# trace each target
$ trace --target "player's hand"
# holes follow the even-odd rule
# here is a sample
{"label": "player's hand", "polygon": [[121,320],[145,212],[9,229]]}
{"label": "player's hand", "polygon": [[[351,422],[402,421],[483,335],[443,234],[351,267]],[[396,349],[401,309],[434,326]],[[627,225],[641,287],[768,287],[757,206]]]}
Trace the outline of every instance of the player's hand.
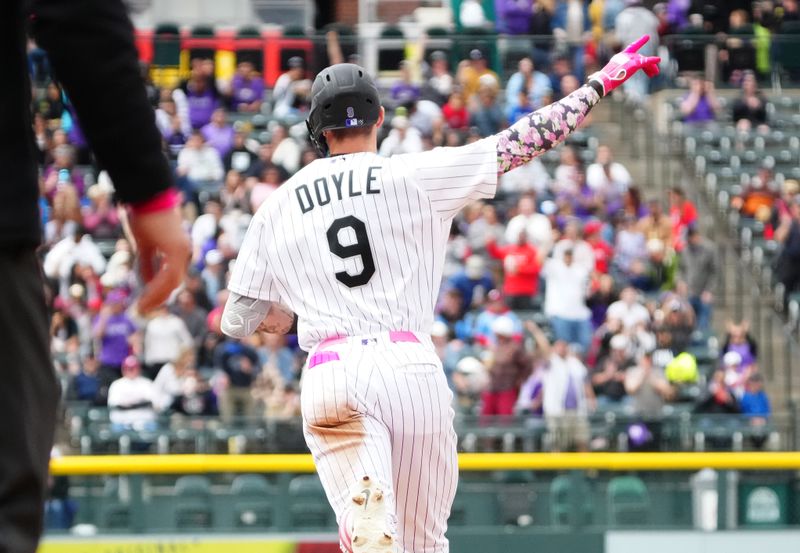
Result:
{"label": "player's hand", "polygon": [[650,39],[649,35],[645,35],[629,45],[622,51],[614,55],[605,67],[599,71],[589,76],[589,81],[595,81],[601,84],[606,95],[630,78],[641,68],[650,78],[656,76],[659,72],[660,57],[652,56],[643,56],[636,52]]}
{"label": "player's hand", "polygon": [[144,315],[166,301],[170,295],[184,280],[191,255],[190,241],[181,224],[181,218],[177,208],[149,213],[130,213],[129,218],[131,230],[136,242],[139,258],[139,269],[145,287],[135,306],[138,313]]}

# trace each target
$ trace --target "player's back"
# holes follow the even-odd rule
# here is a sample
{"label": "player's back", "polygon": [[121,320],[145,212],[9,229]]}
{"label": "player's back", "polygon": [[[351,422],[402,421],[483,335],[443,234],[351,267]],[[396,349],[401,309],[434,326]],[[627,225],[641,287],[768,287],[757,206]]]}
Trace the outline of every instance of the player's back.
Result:
{"label": "player's back", "polygon": [[[445,248],[452,218],[471,197],[492,197],[496,181],[496,150],[493,142],[487,145],[456,149],[439,149],[421,154],[387,157],[368,152],[348,154],[317,160],[305,167],[274,193],[256,214],[248,235],[258,237],[259,248],[244,243],[237,266],[245,256],[255,265],[251,271],[236,271],[229,287],[240,294],[284,303],[299,316],[298,332],[302,348],[309,349],[325,338],[340,335],[363,335],[390,330],[428,331],[433,320],[433,308],[441,280]],[[437,151],[443,164],[435,164]],[[475,174],[484,174],[484,183]]]}

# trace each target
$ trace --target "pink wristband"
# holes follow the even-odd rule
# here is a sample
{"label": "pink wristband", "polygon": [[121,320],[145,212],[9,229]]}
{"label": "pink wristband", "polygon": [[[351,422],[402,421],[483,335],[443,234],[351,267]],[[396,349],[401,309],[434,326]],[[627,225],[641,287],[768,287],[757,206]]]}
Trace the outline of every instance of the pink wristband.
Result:
{"label": "pink wristband", "polygon": [[180,204],[180,192],[174,188],[170,188],[159,193],[151,199],[131,204],[130,205],[131,212],[135,214],[146,214],[169,210]]}

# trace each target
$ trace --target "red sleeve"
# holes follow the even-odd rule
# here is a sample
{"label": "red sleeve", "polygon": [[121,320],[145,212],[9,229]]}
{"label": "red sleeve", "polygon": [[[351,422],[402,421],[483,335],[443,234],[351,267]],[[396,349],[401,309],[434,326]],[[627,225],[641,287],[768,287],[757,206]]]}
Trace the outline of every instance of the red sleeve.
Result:
{"label": "red sleeve", "polygon": [[498,246],[494,240],[489,240],[486,245],[487,252],[493,257],[497,259],[503,259],[506,254],[506,248],[502,248]]}
{"label": "red sleeve", "polygon": [[538,261],[538,253],[533,247],[526,257],[526,261],[524,265],[518,272],[518,274],[534,276],[539,275],[541,268]]}

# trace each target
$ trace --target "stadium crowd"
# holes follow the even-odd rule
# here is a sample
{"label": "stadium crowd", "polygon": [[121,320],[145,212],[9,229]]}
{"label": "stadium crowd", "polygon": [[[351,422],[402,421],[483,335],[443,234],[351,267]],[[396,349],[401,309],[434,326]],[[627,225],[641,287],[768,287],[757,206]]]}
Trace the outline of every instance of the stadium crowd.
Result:
{"label": "stadium crowd", "polygon": [[[757,427],[771,415],[759,367],[758,348],[744,321],[729,322],[719,356],[703,366],[692,353],[708,343],[720,265],[714,245],[702,234],[696,208],[678,185],[665,198],[654,194],[653,183],[636,182],[607,145],[598,144],[590,120],[564,146],[502,177],[497,199],[472,204],[453,220],[436,320],[430,330],[452,387],[456,412],[486,416],[521,414],[544,419],[557,449],[587,449],[590,441],[588,415],[595,410],[622,410],[640,421],[635,445],[656,446],[663,406],[683,401],[702,413],[743,413]],[[308,108],[311,77],[302,58],[293,58],[271,91],[249,61],[240,63],[231,82],[217,82],[213,60],[193,59],[189,77],[174,89],[149,86],[155,117],[184,196],[183,215],[194,249],[190,274],[171,302],[145,322],[130,315],[128,308],[137,292],[135,248],[127,236],[125,212],[115,206],[113,183],[95,168],[68,99],[55,81],[40,79],[35,102],[35,135],[41,163],[42,254],[52,317],[52,349],[66,400],[107,407],[116,429],[149,429],[161,423],[163,416],[213,416],[232,423],[237,417],[276,418],[297,416],[304,355],[293,336],[258,334],[240,343],[221,334],[218,322],[227,296],[225,284],[252,214],[287,179],[318,156],[306,138],[302,120]],[[490,68],[486,53],[477,47],[454,68],[445,52],[433,51],[426,60],[402,62],[397,79],[385,86],[385,103],[392,117],[381,134],[380,154],[389,155],[464,144],[502,129],[526,113],[574,91],[600,55],[578,47],[598,32],[608,49],[648,30],[612,29],[633,10],[648,10],[635,2],[591,2],[585,14],[569,1],[553,3],[549,27],[533,17],[533,29],[548,28],[573,50],[531,51],[506,83]],[[775,236],[786,243],[786,255],[797,257],[800,217],[797,183],[777,191],[766,173],[737,199],[743,210],[775,221]],[[710,85],[697,78],[679,107],[687,121],[713,121],[720,109]],[[741,75],[742,99],[732,107],[743,128],[768,125],[754,76]],[[687,2],[669,2],[650,13],[654,33],[691,24]],[[254,133],[253,118],[267,115],[267,131]],[[634,85],[625,93],[639,103],[647,91]],[[796,12],[796,2],[783,1],[784,20]],[[47,66],[33,47],[32,66]]]}

